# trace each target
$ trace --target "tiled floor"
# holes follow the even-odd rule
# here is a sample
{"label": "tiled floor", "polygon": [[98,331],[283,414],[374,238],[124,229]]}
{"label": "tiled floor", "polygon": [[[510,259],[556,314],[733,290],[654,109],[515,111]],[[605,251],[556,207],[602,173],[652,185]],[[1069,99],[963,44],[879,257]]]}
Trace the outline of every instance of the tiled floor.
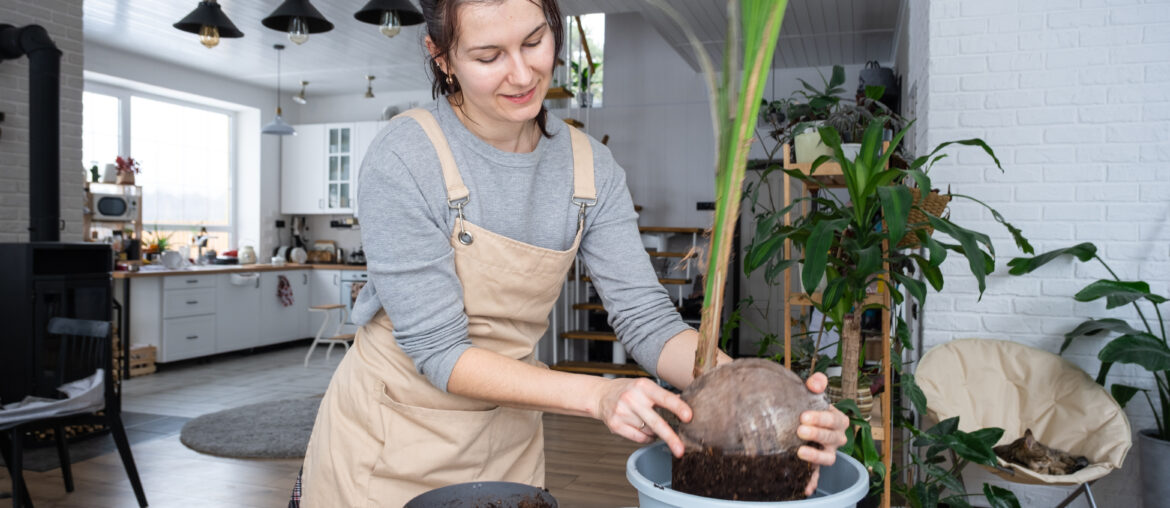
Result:
{"label": "tiled floor", "polygon": [[[323,394],[342,355],[336,349],[328,363],[319,347],[307,368],[302,366],[308,343],[298,343],[286,347],[249,354],[240,353],[161,367],[158,373],[128,380],[124,386],[123,408],[134,456],[151,507],[284,507],[301,459],[261,460],[223,458],[198,453],[181,444],[178,435],[184,421],[202,414],[258,402]],[[637,505],[636,494],[625,478],[624,461],[638,445],[609,433],[603,424],[592,419],[545,414],[547,487],[563,507],[616,507]],[[37,508],[117,508],[137,506],[125,472],[108,436],[99,436],[71,447],[93,447],[97,454],[77,455],[73,467],[76,491],[65,493],[58,468],[40,472],[26,469],[25,476]],[[0,494],[10,491],[10,477],[0,467]],[[0,499],[0,508],[11,507],[11,499]],[[49,447],[50,464],[56,454]]]}
{"label": "tiled floor", "polygon": [[327,362],[323,348],[318,347],[310,359],[308,369],[302,365],[308,346],[302,343],[252,354],[240,353],[223,355],[206,360],[196,360],[160,366],[160,371],[155,374],[130,379],[124,384],[123,411],[193,418],[207,413],[259,402],[319,395],[324,393],[334,370],[343,356],[343,350],[337,346]]}

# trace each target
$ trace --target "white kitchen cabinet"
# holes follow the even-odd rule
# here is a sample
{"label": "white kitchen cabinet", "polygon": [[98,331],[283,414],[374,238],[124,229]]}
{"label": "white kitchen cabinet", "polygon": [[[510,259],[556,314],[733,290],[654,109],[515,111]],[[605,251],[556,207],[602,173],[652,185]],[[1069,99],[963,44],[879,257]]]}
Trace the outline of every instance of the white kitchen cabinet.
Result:
{"label": "white kitchen cabinet", "polygon": [[326,162],[326,132],[324,124],[308,124],[295,126],[299,135],[282,138],[281,213],[286,214],[323,214],[325,193],[324,182],[324,169]]}
{"label": "white kitchen cabinet", "polygon": [[[311,292],[310,280],[311,270],[280,271],[260,272],[260,316],[261,322],[258,345],[266,345],[306,337],[305,329]],[[281,276],[287,278],[292,292],[293,304],[286,307],[278,296],[278,284]]]}
{"label": "white kitchen cabinet", "polygon": [[358,122],[354,124],[354,161],[353,166],[354,172],[352,180],[353,184],[353,216],[358,218],[359,214],[358,193],[360,186],[360,181],[361,167],[369,150],[378,134],[389,122],[387,121],[370,121],[368,122]]}
{"label": "white kitchen cabinet", "polygon": [[207,315],[168,319],[163,320],[162,336],[161,361],[173,361],[209,355],[216,353],[216,315]]}
{"label": "white kitchen cabinet", "polygon": [[218,282],[216,293],[216,299],[218,306],[217,317],[216,352],[224,352],[245,349],[257,346],[259,342],[261,293],[259,272],[240,272],[242,273],[216,275]]}
{"label": "white kitchen cabinet", "polygon": [[354,123],[344,124],[326,124],[326,161],[325,196],[323,212],[331,214],[352,213],[353,190],[353,180],[354,172],[353,168],[355,147],[354,140]]}
{"label": "white kitchen cabinet", "polygon": [[[319,295],[313,295],[312,279],[315,270],[291,269],[278,271],[207,274],[178,273],[162,276],[136,277],[131,280],[130,311],[130,340],[133,345],[152,345],[158,348],[157,362],[164,363],[306,338],[316,334],[305,331],[309,321],[308,308],[313,302],[338,303],[339,288],[323,286]],[[294,304],[284,308],[277,296],[277,281],[281,274],[287,278],[293,291]],[[333,279],[327,275],[322,277],[332,286]],[[118,294],[119,301],[125,301],[124,295]],[[122,285],[118,283],[114,286],[118,291]],[[319,326],[320,320],[312,320]]]}
{"label": "white kitchen cabinet", "polygon": [[295,126],[299,135],[292,137],[282,139],[282,159],[281,210],[283,214],[305,215],[310,214],[357,214],[357,191],[360,166],[367,151],[377,134],[388,122],[379,121],[329,124],[304,124]]}

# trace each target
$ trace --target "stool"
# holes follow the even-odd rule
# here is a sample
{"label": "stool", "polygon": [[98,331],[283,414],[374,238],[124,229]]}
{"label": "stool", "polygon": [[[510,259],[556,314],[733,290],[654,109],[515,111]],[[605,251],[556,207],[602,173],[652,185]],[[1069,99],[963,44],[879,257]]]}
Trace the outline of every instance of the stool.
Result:
{"label": "stool", "polygon": [[[322,323],[305,358],[304,365],[306,369],[310,358],[317,345],[327,343],[326,360],[330,358],[332,348],[340,342],[348,351],[349,344],[354,338],[355,334],[339,334],[341,326],[348,318],[348,312],[344,305],[338,304],[311,306],[308,311],[315,312],[320,312],[324,314]],[[326,332],[332,319],[334,326],[327,337]],[[340,310],[340,315],[334,312]]]}

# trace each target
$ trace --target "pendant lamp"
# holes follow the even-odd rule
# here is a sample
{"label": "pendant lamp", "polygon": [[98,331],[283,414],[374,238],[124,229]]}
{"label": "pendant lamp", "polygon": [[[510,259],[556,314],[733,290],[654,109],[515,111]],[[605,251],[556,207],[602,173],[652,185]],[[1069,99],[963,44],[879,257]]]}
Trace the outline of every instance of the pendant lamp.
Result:
{"label": "pendant lamp", "polygon": [[333,29],[333,25],[307,0],[286,0],[267,17],[262,20],[262,24],[266,27],[274,30],[288,33],[289,40],[299,45],[307,41],[310,34],[327,32]]}
{"label": "pendant lamp", "polygon": [[277,79],[277,103],[276,114],[272,122],[262,128],[262,134],[287,135],[296,135],[295,129],[284,121],[281,116],[282,112],[280,105],[280,96],[281,98],[280,85],[281,67],[280,65],[281,59],[280,55],[285,46],[281,44],[277,44],[273,46],[277,53],[277,62],[278,66]]}
{"label": "pendant lamp", "polygon": [[364,95],[364,98],[374,98],[375,96],[372,90],[372,82],[376,76],[368,75],[366,76],[367,82],[367,89]]}
{"label": "pendant lamp", "polygon": [[353,15],[355,19],[370,24],[379,25],[380,32],[387,37],[393,37],[399,33],[402,26],[416,25],[425,22],[422,14],[407,0],[371,0],[360,10]]}
{"label": "pendant lamp", "polygon": [[309,83],[310,82],[302,80],[301,83],[302,87],[299,93],[291,98],[297,103],[303,105],[307,104],[306,92],[306,88]]}
{"label": "pendant lamp", "polygon": [[239,31],[222,10],[215,0],[202,0],[194,10],[172,26],[183,31],[200,35],[200,42],[209,49],[217,46],[221,38],[238,38],[243,37],[243,33]]}

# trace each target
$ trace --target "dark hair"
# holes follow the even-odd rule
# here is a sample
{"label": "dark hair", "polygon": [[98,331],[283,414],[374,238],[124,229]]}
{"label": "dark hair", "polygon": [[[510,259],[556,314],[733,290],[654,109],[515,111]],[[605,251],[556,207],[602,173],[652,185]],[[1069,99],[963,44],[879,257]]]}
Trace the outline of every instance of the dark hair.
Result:
{"label": "dark hair", "polygon": [[[437,64],[436,59],[448,57],[459,37],[456,31],[458,24],[457,13],[458,7],[464,4],[474,2],[482,3],[497,2],[502,0],[420,0],[420,6],[426,22],[426,31],[436,48],[436,53],[427,56],[428,66],[432,83],[432,94],[433,98],[455,94],[461,90],[457,77],[452,76],[452,84],[448,85],[447,76]],[[555,44],[555,55],[560,55],[564,42],[564,30],[562,18],[557,0],[527,0],[542,7]],[[547,120],[547,110],[543,104],[535,119],[542,134],[546,137],[552,137],[546,128]]]}

